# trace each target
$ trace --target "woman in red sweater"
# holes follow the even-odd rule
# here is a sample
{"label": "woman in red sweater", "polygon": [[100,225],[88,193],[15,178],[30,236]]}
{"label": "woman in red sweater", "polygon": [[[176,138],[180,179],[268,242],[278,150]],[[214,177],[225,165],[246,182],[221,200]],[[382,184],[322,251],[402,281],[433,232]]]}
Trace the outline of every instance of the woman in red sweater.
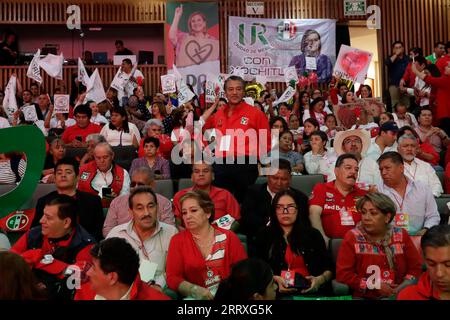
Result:
{"label": "woman in red sweater", "polygon": [[369,193],[358,200],[356,207],[362,216],[362,220],[355,228],[346,234],[339,251],[336,267],[336,280],[349,286],[353,291],[353,297],[375,299],[393,297],[398,291],[421,274],[421,257],[406,230],[394,227],[390,225],[396,214],[396,206],[389,197],[380,193]]}
{"label": "woman in red sweater", "polygon": [[215,227],[210,224],[214,219],[214,204],[206,192],[195,190],[186,193],[180,200],[182,211],[182,217],[186,230],[180,232],[172,238],[168,251],[166,273],[168,287],[176,291],[183,296],[199,300],[212,300],[221,281],[229,276],[232,266],[247,257],[245,250],[239,239],[233,232]]}

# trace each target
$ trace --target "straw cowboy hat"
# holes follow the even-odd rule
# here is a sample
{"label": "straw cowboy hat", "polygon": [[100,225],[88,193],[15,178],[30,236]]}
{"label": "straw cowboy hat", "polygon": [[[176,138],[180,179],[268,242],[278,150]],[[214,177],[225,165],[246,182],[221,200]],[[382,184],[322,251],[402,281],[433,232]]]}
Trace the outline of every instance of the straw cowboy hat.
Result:
{"label": "straw cowboy hat", "polygon": [[362,150],[361,154],[365,154],[367,151],[371,143],[370,134],[368,131],[361,129],[356,129],[354,130],[340,131],[336,134],[333,145],[335,151],[338,156],[344,153],[343,148],[343,144],[344,140],[348,138],[348,137],[355,136],[360,138],[362,142]]}

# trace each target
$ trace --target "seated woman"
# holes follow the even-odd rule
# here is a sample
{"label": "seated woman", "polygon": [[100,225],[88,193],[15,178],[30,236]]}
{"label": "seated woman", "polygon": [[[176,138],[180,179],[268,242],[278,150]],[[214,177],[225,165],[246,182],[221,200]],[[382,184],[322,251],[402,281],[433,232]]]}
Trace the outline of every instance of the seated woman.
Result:
{"label": "seated woman", "polygon": [[[319,231],[311,227],[308,215],[308,202],[300,198],[291,190],[277,192],[272,202],[270,225],[256,237],[255,254],[260,258],[268,262],[275,274],[274,278],[278,285],[280,293],[294,294],[303,293],[318,293],[323,295],[330,293],[330,281],[332,277],[332,271],[331,261],[323,237]],[[307,279],[308,286],[301,288],[292,288],[291,280],[295,279],[295,273]]]}
{"label": "seated woman", "polygon": [[316,131],[311,134],[310,142],[311,144],[311,151],[310,151],[304,155],[305,164],[306,170],[308,174],[321,174],[325,176],[325,180],[327,180],[327,176],[329,176],[337,158],[335,153],[327,150],[326,147],[328,140],[327,133],[320,131]]}
{"label": "seated woman", "polygon": [[180,200],[182,211],[182,218],[186,229],[172,237],[168,252],[166,272],[167,283],[169,288],[176,291],[183,296],[201,300],[212,300],[221,281],[229,276],[233,265],[247,257],[244,247],[237,236],[233,232],[210,225],[214,218],[214,204],[208,195],[200,190],[188,191]]}
{"label": "seated woman", "polygon": [[172,121],[172,116],[167,114],[167,112],[166,108],[162,102],[154,102],[152,105],[151,110],[152,118],[158,120],[162,122],[164,128],[164,132],[167,134],[171,133],[173,128]]}
{"label": "seated woman", "polygon": [[311,134],[315,131],[320,130],[320,126],[317,120],[312,118],[310,118],[304,121],[303,134],[297,141],[297,149],[301,154],[305,154],[310,151],[311,151],[310,138]]}
{"label": "seated woman", "polygon": [[138,128],[134,124],[129,122],[127,113],[125,109],[120,107],[116,107],[111,110],[111,121],[109,125],[105,125],[101,130],[100,134],[105,137],[106,141],[112,146],[130,146],[132,145],[138,148],[141,137]]}
{"label": "seated woman", "polygon": [[310,103],[310,108],[304,110],[303,119],[304,123],[307,119],[312,118],[317,120],[320,126],[324,126],[325,124],[325,119],[327,114],[324,110],[325,104],[324,100],[320,97],[315,99]]}
{"label": "seated woman", "polygon": [[155,119],[151,119],[146,122],[143,131],[143,136],[141,140],[138,152],[138,156],[141,157],[145,155],[143,145],[146,137],[154,137],[158,139],[160,143],[160,146],[158,150],[158,154],[167,160],[170,160],[171,152],[173,145],[169,135],[163,133],[164,126],[160,120]]}
{"label": "seated woman", "polygon": [[421,275],[421,258],[419,253],[405,229],[394,227],[391,224],[396,214],[396,206],[388,196],[376,192],[366,194],[357,201],[356,208],[362,214],[362,219],[355,228],[346,234],[339,251],[336,266],[336,280],[349,286],[353,291],[353,297],[372,299],[387,298],[395,296],[400,289],[409,284]]}
{"label": "seated woman", "polygon": [[5,154],[0,152],[0,184],[11,184],[20,182],[25,173],[26,167],[26,161],[22,158],[21,154],[11,153]]}
{"label": "seated woman", "polygon": [[66,152],[66,148],[64,142],[60,139],[54,139],[51,143],[47,154],[45,159],[44,168],[42,172],[42,182],[47,183],[55,183],[54,169],[57,162],[65,157]]}
{"label": "seated woman", "polygon": [[260,259],[250,258],[238,262],[232,269],[231,274],[227,279],[223,280],[219,286],[217,293],[214,299],[216,301],[237,301],[260,300],[275,300],[277,287],[270,265]]}
{"label": "seated woman", "polygon": [[170,170],[169,161],[157,155],[158,150],[160,143],[158,139],[154,137],[148,137],[144,139],[144,148],[145,156],[133,160],[130,169],[130,176],[132,176],[134,171],[138,168],[144,166],[148,167],[154,172],[156,180],[165,179],[170,179]]}
{"label": "seated woman", "polygon": [[303,155],[296,151],[294,147],[294,137],[291,131],[288,130],[281,133],[279,137],[279,155],[280,159],[285,159],[289,161],[291,165],[292,172],[298,174],[304,172],[304,162]]}

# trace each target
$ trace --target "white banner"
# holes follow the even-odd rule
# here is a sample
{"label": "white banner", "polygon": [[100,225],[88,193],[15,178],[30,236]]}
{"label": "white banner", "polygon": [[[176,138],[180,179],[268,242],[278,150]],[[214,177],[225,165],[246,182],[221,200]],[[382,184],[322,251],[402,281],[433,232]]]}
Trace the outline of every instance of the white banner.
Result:
{"label": "white banner", "polygon": [[42,78],[40,72],[40,68],[39,64],[40,58],[40,49],[38,49],[31,62],[28,68],[27,72],[27,76],[40,84],[42,83]]}
{"label": "white banner", "polygon": [[70,107],[70,95],[59,94],[55,94],[54,97],[54,112],[57,113],[69,113]]}
{"label": "white banner", "polygon": [[337,61],[335,67],[334,73],[338,75],[343,79],[350,80],[354,82],[363,83],[366,77],[368,69],[372,59],[372,53],[355,48],[350,47],[346,45],[342,45],[340,49]]}
{"label": "white banner", "polygon": [[79,57],[78,59],[78,73],[77,78],[78,76],[78,81],[82,83],[83,85],[87,87],[89,79],[89,77],[86,70],[84,65],[81,59]]}
{"label": "white banner", "polygon": [[[269,81],[284,82],[284,69],[289,66],[295,66],[298,75],[302,76],[306,72],[316,72],[320,83],[328,82],[331,78],[336,55],[336,21],[328,19],[270,19],[235,17],[229,16],[228,51],[228,66],[229,72],[238,66],[242,66],[246,75],[245,80],[249,81],[257,76],[265,76]],[[308,65],[312,70],[307,69],[307,57],[313,57],[316,61],[316,70],[312,69],[311,61]]]}
{"label": "white banner", "polygon": [[163,94],[167,94],[176,92],[176,83],[175,76],[173,75],[163,75],[159,78],[161,78],[161,82],[162,92]]}
{"label": "white banner", "polygon": [[18,109],[17,101],[16,96],[17,79],[15,75],[12,75],[5,89],[4,95],[4,99],[2,104],[5,111],[10,121],[12,121],[13,117],[13,113],[17,111]]}
{"label": "white banner", "polygon": [[182,80],[181,79],[180,86],[178,89],[178,97],[179,105],[181,105],[186,103],[190,101],[195,95],[189,88],[186,84],[184,80]]}
{"label": "white banner", "polygon": [[62,74],[64,58],[62,52],[61,55],[57,56],[58,55],[49,54],[45,57],[44,58],[39,60],[39,66],[45,70],[49,76],[55,78],[59,80],[62,80]]}
{"label": "white banner", "polygon": [[87,90],[86,99],[85,97],[85,103],[90,100],[94,101],[97,103],[99,103],[105,100],[106,100],[106,96],[102,81],[99,75],[98,69],[95,69],[94,73],[91,76],[88,83]]}

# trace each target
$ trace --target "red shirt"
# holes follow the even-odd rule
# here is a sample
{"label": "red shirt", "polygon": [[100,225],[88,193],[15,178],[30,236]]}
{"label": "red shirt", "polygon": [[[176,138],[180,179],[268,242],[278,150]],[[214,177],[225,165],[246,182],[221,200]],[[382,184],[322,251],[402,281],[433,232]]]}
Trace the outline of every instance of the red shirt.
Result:
{"label": "red shirt", "polygon": [[285,260],[288,266],[289,270],[293,271],[296,273],[300,274],[305,277],[310,275],[304,261],[304,259],[302,255],[294,255],[292,251],[291,250],[290,245],[287,245],[285,256]]}
{"label": "red shirt", "polygon": [[436,98],[436,105],[437,103],[436,111],[433,118],[438,121],[444,118],[450,118],[450,76],[443,75],[437,78],[427,75],[424,79],[425,83],[431,85],[437,89]]}
{"label": "red shirt", "polygon": [[365,195],[367,191],[362,190],[355,186],[351,192],[344,197],[335,187],[335,181],[326,183],[316,185],[313,190],[310,198],[309,205],[316,205],[323,208],[321,215],[322,226],[327,237],[332,238],[343,238],[348,231],[354,228],[357,223],[361,220],[361,214],[356,211],[356,201],[358,197]]}
{"label": "red shirt", "polygon": [[[158,137],[157,137],[160,143],[157,154],[167,160],[171,160],[171,153],[173,146],[173,144],[169,136],[165,134],[162,134]],[[138,157],[143,157],[145,156],[144,147],[144,142],[145,138],[141,139],[139,148],[138,153]]]}
{"label": "red shirt", "polygon": [[[261,153],[265,154],[271,150],[271,137],[269,123],[267,118],[263,112],[258,108],[251,106],[242,101],[233,111],[229,118],[228,113],[231,108],[227,105],[222,108],[215,114],[208,119],[204,127],[204,130],[212,128],[216,128],[217,139],[218,143],[215,152],[216,158],[244,156],[259,156],[258,151],[258,145],[261,144]],[[226,135],[229,136],[230,144],[222,142],[227,140]],[[244,147],[239,147],[238,140]],[[219,148],[223,145],[223,149]]]}
{"label": "red shirt", "polygon": [[408,286],[399,292],[398,297],[397,295],[397,300],[430,300],[434,299],[439,300],[440,298],[441,292],[435,289],[432,285],[428,270],[427,272],[423,273],[419,280],[417,284]]}
{"label": "red shirt", "polygon": [[422,271],[421,266],[422,260],[418,251],[405,229],[394,228],[393,234],[389,242],[389,246],[394,255],[395,270],[390,270],[387,258],[383,247],[379,245],[374,245],[368,242],[359,230],[356,228],[347,233],[340,247],[336,265],[336,280],[347,285],[352,288],[354,297],[379,298],[378,290],[373,290],[366,288],[367,280],[374,272],[367,271],[369,266],[379,266],[382,280],[389,281],[397,285],[412,277],[419,277]]}
{"label": "red shirt", "polygon": [[408,65],[402,78],[405,82],[405,86],[408,88],[413,88],[415,84],[416,76],[412,70],[412,64],[411,61]]}
{"label": "red shirt", "polygon": [[[235,198],[228,190],[216,187],[212,185],[209,192],[209,195],[213,202],[215,207],[214,220],[216,220],[228,214],[232,216],[234,219],[238,220],[241,218],[240,213],[240,206]],[[173,198],[174,212],[176,217],[181,218],[181,209],[180,198],[189,191],[195,190],[193,187],[178,191]]]}
{"label": "red shirt", "polygon": [[424,159],[420,159],[427,162],[433,165],[434,166],[439,165],[440,157],[439,153],[437,153],[433,146],[430,144],[426,142],[425,143],[421,143],[419,147],[424,152],[433,155],[433,159],[429,161]]}
{"label": "red shirt", "polygon": [[86,142],[86,137],[91,134],[101,133],[100,132],[102,128],[102,127],[98,125],[93,123],[89,123],[89,125],[85,128],[81,128],[76,124],[65,129],[65,130],[62,136],[62,140],[67,144],[71,143],[77,136],[81,136],[82,138],[82,142]]}
{"label": "red shirt", "polygon": [[[215,284],[228,277],[231,271],[232,266],[238,262],[248,257],[243,246],[239,239],[233,232],[223,229],[215,228],[216,235],[216,242],[213,247],[212,251],[214,252],[218,245],[223,245],[223,256],[220,260],[220,264],[207,267],[208,262],[203,257],[200,251],[194,241],[191,233],[187,230],[182,231],[172,237],[168,252],[166,270],[167,284],[170,289],[177,291],[181,282],[186,281],[203,287],[207,287],[208,280],[216,278]],[[221,244],[217,242],[217,236],[226,236],[225,240],[221,240]],[[210,276],[208,279],[208,271]]]}

